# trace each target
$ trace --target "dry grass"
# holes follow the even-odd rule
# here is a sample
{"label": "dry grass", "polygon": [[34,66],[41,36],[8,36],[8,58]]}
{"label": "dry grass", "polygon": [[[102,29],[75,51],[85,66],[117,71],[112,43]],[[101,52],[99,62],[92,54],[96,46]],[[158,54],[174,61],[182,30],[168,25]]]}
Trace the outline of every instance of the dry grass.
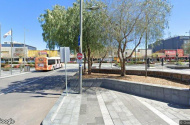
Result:
{"label": "dry grass", "polygon": [[133,75],[127,75],[123,77],[118,74],[111,74],[97,73],[93,73],[90,75],[83,75],[83,79],[94,78],[108,78],[117,79],[130,81],[139,82],[154,84],[162,85],[167,86],[177,87],[184,88],[189,88],[189,85],[185,85],[185,83],[174,81],[166,79],[159,78],[153,77],[149,77]]}

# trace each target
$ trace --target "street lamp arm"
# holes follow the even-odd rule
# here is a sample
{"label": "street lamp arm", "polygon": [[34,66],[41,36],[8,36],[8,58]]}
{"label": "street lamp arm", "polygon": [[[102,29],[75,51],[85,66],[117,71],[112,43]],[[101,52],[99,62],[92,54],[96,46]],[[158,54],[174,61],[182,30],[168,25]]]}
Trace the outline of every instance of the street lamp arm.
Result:
{"label": "street lamp arm", "polygon": [[93,6],[89,7],[85,8],[85,9],[92,10],[96,10],[100,8],[99,6]]}

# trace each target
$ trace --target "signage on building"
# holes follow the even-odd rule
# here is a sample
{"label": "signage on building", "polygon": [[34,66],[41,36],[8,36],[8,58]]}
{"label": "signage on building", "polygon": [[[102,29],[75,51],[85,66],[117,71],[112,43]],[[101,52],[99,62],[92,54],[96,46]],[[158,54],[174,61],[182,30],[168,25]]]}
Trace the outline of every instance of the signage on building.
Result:
{"label": "signage on building", "polygon": [[165,50],[165,55],[172,56],[176,56],[176,50]]}
{"label": "signage on building", "polygon": [[13,48],[13,57],[18,57],[16,58],[23,57],[24,57],[24,48]]}
{"label": "signage on building", "polygon": [[178,58],[179,57],[180,57],[184,56],[184,52],[183,49],[177,49]]}
{"label": "signage on building", "polygon": [[41,55],[47,55],[47,52],[45,51],[39,51],[38,54]]}

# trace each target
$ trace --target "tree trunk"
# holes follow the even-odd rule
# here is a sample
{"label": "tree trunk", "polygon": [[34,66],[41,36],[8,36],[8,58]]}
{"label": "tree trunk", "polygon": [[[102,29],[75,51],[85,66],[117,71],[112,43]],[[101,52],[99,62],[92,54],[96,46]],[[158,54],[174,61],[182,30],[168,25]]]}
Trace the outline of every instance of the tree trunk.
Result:
{"label": "tree trunk", "polygon": [[125,74],[125,59],[124,52],[126,51],[122,51],[121,54],[120,58],[121,72],[121,76],[125,76],[126,72]]}
{"label": "tree trunk", "polygon": [[108,51],[107,51],[100,61],[99,65],[99,69],[101,69],[101,66],[103,61],[106,56]]}
{"label": "tree trunk", "polygon": [[103,62],[101,58],[100,57],[99,69],[101,69],[102,62]]}
{"label": "tree trunk", "polygon": [[122,61],[120,62],[121,66],[121,76],[125,76],[126,75],[125,70],[125,58],[122,58]]}
{"label": "tree trunk", "polygon": [[85,75],[86,71],[86,59],[87,61],[86,57],[86,53],[84,51],[84,70],[83,72]]}
{"label": "tree trunk", "polygon": [[90,57],[91,51],[89,47],[88,48],[88,75],[91,75],[91,62]]}
{"label": "tree trunk", "polygon": [[[118,53],[117,51],[120,62],[121,70],[121,76],[125,76],[125,62],[124,53],[121,52],[121,49],[122,48],[118,47]],[[121,53],[121,56],[120,54]]]}
{"label": "tree trunk", "polygon": [[92,55],[91,62],[91,68],[93,64],[93,57]]}

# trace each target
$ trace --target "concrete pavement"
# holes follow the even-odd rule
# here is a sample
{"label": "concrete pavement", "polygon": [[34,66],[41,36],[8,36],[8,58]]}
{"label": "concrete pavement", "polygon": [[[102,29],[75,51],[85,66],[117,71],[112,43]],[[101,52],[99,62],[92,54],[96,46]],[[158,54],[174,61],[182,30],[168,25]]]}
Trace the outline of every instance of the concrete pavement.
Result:
{"label": "concrete pavement", "polygon": [[57,103],[57,107],[52,109],[48,114],[44,120],[42,125],[102,125],[178,125],[180,120],[190,120],[190,111],[189,107],[184,107],[177,105],[168,104],[164,102],[161,102],[132,95],[116,91],[106,89],[97,87],[93,87],[89,88],[84,88],[82,95],[78,94],[74,94],[70,93],[67,97],[64,93],[62,95]]}
{"label": "concrete pavement", "polygon": [[14,69],[12,70],[12,74],[11,76],[11,71],[5,71],[1,70],[1,74],[0,79],[3,78],[5,78],[15,76],[21,75],[35,71],[35,68],[31,68],[30,71],[31,72],[25,72],[22,70],[21,72],[20,69]]}

